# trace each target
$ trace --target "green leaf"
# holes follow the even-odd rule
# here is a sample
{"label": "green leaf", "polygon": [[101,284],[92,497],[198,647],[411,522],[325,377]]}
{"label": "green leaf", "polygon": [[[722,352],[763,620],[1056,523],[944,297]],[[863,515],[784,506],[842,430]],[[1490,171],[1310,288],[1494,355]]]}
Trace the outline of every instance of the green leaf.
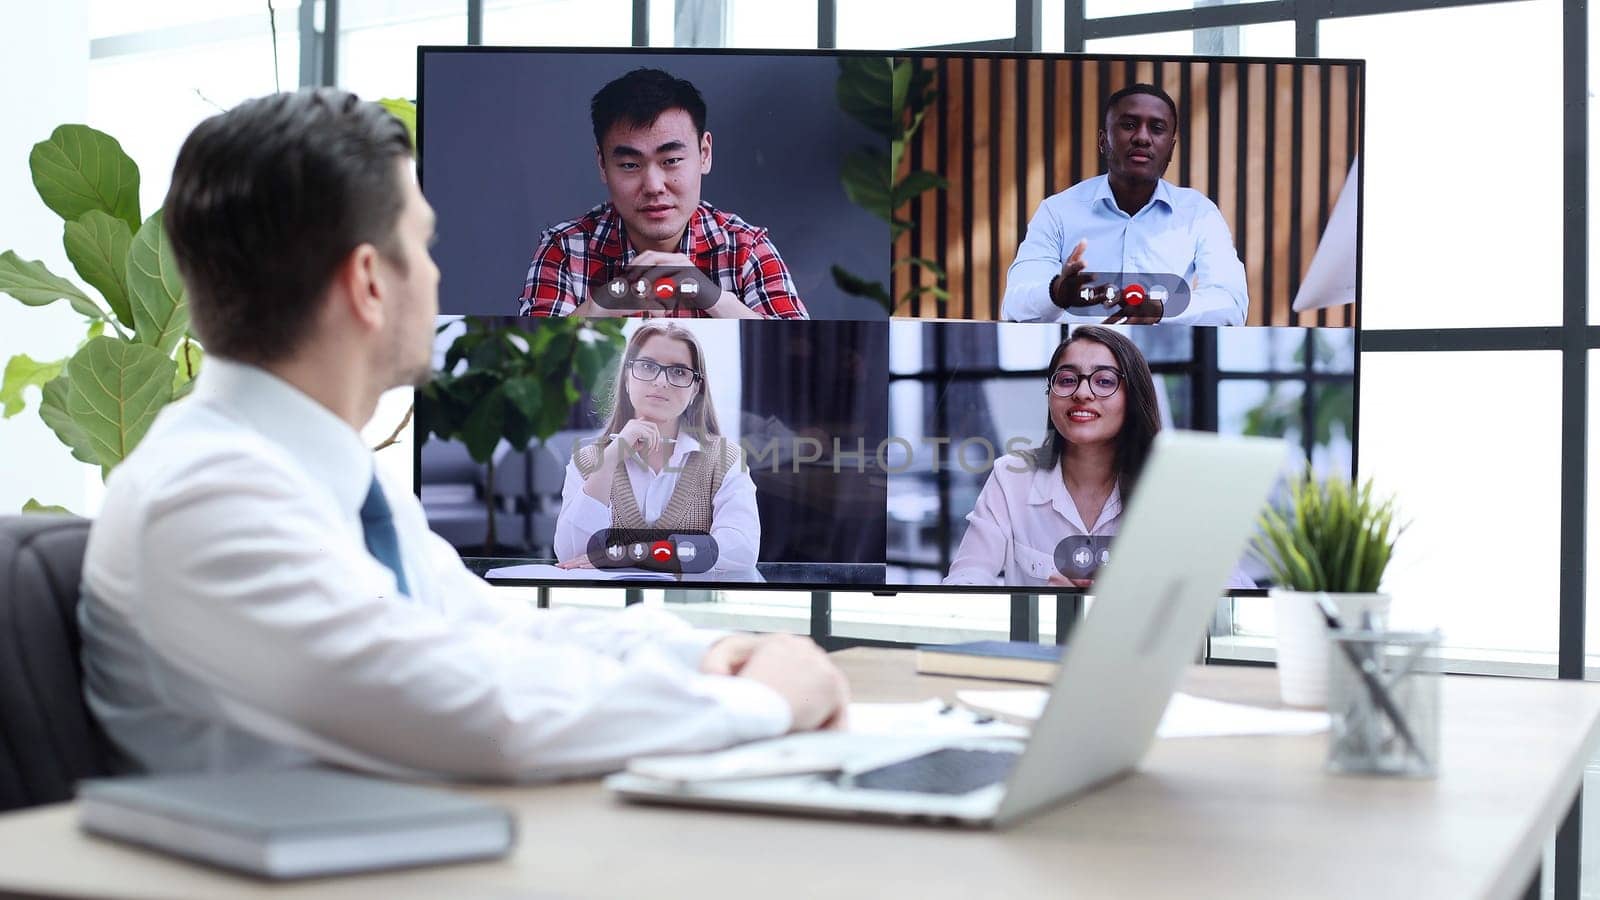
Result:
{"label": "green leaf", "polygon": [[505,395],[503,386],[497,386],[475,405],[463,424],[460,437],[467,448],[472,459],[480,464],[487,464],[503,435],[502,425],[505,415]]}
{"label": "green leaf", "polygon": [[22,353],[8,360],[0,384],[0,418],[10,418],[25,409],[24,389],[30,386],[42,388],[47,383],[59,376],[66,362],[64,359],[51,362],[39,362]]}
{"label": "green leaf", "polygon": [[29,156],[29,166],[33,182],[44,204],[67,221],[75,221],[91,210],[99,210],[126,223],[132,231],[140,227],[138,168],[113,137],[86,126],[73,124],[56,127],[48,140],[35,144]]}
{"label": "green leaf", "polygon": [[890,103],[893,121],[897,123],[902,121],[912,83],[913,72],[911,60],[901,59],[892,63],[890,81]]}
{"label": "green leaf", "polygon": [[65,223],[63,240],[67,256],[80,276],[102,294],[119,322],[130,327],[134,325],[127,287],[127,260],[133,234],[126,223],[100,210],[90,210],[78,219]]}
{"label": "green leaf", "polygon": [[163,227],[162,212],[157,210],[133,236],[127,259],[127,276],[137,340],[141,343],[157,349],[164,355],[170,355],[189,327],[190,321],[184,290],[169,240]]}
{"label": "green leaf", "polygon": [[173,387],[173,399],[178,399],[188,394],[193,388],[194,379],[199,373],[203,356],[202,349],[199,344],[186,337],[178,346]]}
{"label": "green leaf", "polygon": [[101,465],[108,470],[116,466],[131,452],[148,429],[159,410],[171,400],[175,365],[172,359],[155,348],[143,344],[102,337],[91,341],[70,360],[67,371],[71,389],[67,399],[67,411],[82,429]]}
{"label": "green leaf", "polygon": [[69,400],[71,391],[69,378],[64,374],[44,385],[39,413],[41,419],[71,451],[73,457],[81,462],[98,465],[100,461],[94,451],[88,434],[68,412]]}
{"label": "green leaf", "polygon": [[21,259],[13,250],[0,253],[0,293],[9,294],[26,305],[37,307],[47,305],[63,298],[68,300],[73,309],[86,316],[97,319],[104,316],[104,311],[73,283],[49,271],[42,261]]}
{"label": "green leaf", "polygon": [[894,260],[891,267],[908,267],[926,270],[939,279],[946,278],[946,271],[935,259],[912,256],[908,256]]}
{"label": "green leaf", "polygon": [[893,138],[898,129],[892,102],[894,69],[892,60],[885,57],[842,57],[839,61],[840,74],[836,86],[836,97],[841,109],[850,116],[884,138]]}
{"label": "green leaf", "polygon": [[913,69],[912,79],[906,98],[906,106],[914,115],[913,121],[904,132],[908,135],[915,131],[922,116],[937,97],[939,92],[934,85],[936,74],[935,69],[919,66]]}
{"label": "green leaf", "polygon": [[46,505],[33,498],[29,498],[22,507],[21,512],[25,514],[60,514],[71,515],[71,511],[59,505]]}
{"label": "green leaf", "polygon": [[884,221],[891,220],[893,209],[891,203],[892,191],[889,162],[883,155],[875,150],[863,150],[850,154],[841,165],[841,181],[847,195],[851,201]]}
{"label": "green leaf", "polygon": [[383,98],[376,101],[378,105],[400,120],[405,126],[413,148],[416,148],[416,117],[417,111],[416,104],[410,100],[402,98]]}
{"label": "green leaf", "polygon": [[921,170],[908,173],[893,189],[891,202],[894,209],[898,209],[924,192],[933,189],[942,189],[948,186],[947,179],[935,173]]}
{"label": "green leaf", "polygon": [[597,385],[604,369],[609,355],[603,345],[587,342],[580,342],[576,354],[574,372],[578,386],[591,389]]}
{"label": "green leaf", "polygon": [[504,396],[529,420],[537,420],[541,412],[543,395],[539,381],[532,378],[521,377],[507,380],[503,386]]}
{"label": "green leaf", "polygon": [[893,302],[887,289],[881,282],[869,281],[853,274],[837,265],[832,265],[831,270],[836,285],[847,294],[868,297],[880,303],[886,310],[892,308]]}

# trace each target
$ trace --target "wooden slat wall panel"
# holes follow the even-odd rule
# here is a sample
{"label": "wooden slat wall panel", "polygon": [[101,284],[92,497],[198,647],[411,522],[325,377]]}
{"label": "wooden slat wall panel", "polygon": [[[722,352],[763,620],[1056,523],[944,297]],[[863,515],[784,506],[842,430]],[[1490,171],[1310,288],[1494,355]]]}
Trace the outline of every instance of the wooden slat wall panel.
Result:
{"label": "wooden slat wall panel", "polygon": [[[938,171],[950,181],[946,190],[926,192],[908,211],[917,227],[894,243],[895,259],[913,255],[934,259],[946,270],[950,303],[940,306],[928,295],[896,309],[898,315],[997,320],[1006,272],[1031,216],[1045,197],[1104,171],[1096,141],[1104,96],[1134,80],[1158,83],[1180,104],[1180,139],[1167,179],[1201,191],[1219,205],[1245,264],[1251,301],[1249,325],[1352,325],[1354,315],[1348,306],[1296,314],[1291,311],[1292,299],[1315,253],[1327,218],[1343,187],[1358,139],[1355,72],[1351,67],[1227,62],[1034,60],[931,57],[916,62],[937,72],[940,94],[906,160],[906,167]],[[897,298],[915,285],[932,286],[933,277],[907,265],[894,268],[892,291]]]}

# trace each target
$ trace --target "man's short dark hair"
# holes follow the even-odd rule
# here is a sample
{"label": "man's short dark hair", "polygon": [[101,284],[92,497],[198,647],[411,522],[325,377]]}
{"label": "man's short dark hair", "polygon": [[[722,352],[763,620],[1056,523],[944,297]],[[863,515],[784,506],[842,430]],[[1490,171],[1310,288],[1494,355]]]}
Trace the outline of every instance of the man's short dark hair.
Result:
{"label": "man's short dark hair", "polygon": [[1143,94],[1155,97],[1165,102],[1171,112],[1172,120],[1171,125],[1175,132],[1178,128],[1179,122],[1175,103],[1169,95],[1162,89],[1152,84],[1144,83],[1133,83],[1111,94],[1103,104],[1100,121],[1103,126],[1112,109],[1123,99],[1133,94]]}
{"label": "man's short dark hair", "polygon": [[253,99],[197,125],[180,149],[162,215],[188,295],[192,327],[210,353],[258,365],[287,357],[307,333],[335,270],[359,244],[372,243],[393,263],[404,266],[395,231],[405,199],[395,160],[410,157],[412,145],[404,124],[381,107],[338,89],[322,88]]}
{"label": "man's short dark hair", "polygon": [[668,110],[681,109],[688,113],[696,128],[698,138],[706,132],[706,104],[698,89],[690,82],[659,69],[639,68],[609,82],[596,93],[591,102],[591,118],[597,147],[601,147],[606,133],[619,122],[631,128],[647,127]]}

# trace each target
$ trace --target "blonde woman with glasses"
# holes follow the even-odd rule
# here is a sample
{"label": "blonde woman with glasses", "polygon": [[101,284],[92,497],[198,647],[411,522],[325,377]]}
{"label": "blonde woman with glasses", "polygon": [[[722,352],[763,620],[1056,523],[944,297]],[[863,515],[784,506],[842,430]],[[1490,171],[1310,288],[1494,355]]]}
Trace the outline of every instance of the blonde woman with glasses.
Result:
{"label": "blonde woman with glasses", "polygon": [[747,472],[738,443],[723,436],[711,398],[705,353],[694,333],[678,324],[658,321],[645,323],[630,336],[617,377],[609,417],[596,440],[578,447],[567,467],[555,537],[555,552],[562,568],[593,567],[587,554],[591,536],[604,529],[646,529],[710,535],[717,545],[717,561],[704,577],[753,576],[761,539],[755,485]]}

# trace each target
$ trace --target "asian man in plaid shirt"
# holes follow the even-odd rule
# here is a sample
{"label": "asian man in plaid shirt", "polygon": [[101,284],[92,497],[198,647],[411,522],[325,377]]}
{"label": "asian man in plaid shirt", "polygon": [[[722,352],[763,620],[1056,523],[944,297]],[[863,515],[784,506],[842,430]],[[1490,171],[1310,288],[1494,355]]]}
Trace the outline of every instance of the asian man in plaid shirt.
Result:
{"label": "asian man in plaid shirt", "polygon": [[712,135],[705,129],[706,105],[695,85],[661,70],[640,68],[608,83],[592,98],[591,112],[599,171],[611,199],[580,217],[545,230],[534,253],[519,302],[522,316],[605,316],[650,315],[734,318],[809,318],[788,270],[765,230],[701,200],[701,179],[712,167]]}

